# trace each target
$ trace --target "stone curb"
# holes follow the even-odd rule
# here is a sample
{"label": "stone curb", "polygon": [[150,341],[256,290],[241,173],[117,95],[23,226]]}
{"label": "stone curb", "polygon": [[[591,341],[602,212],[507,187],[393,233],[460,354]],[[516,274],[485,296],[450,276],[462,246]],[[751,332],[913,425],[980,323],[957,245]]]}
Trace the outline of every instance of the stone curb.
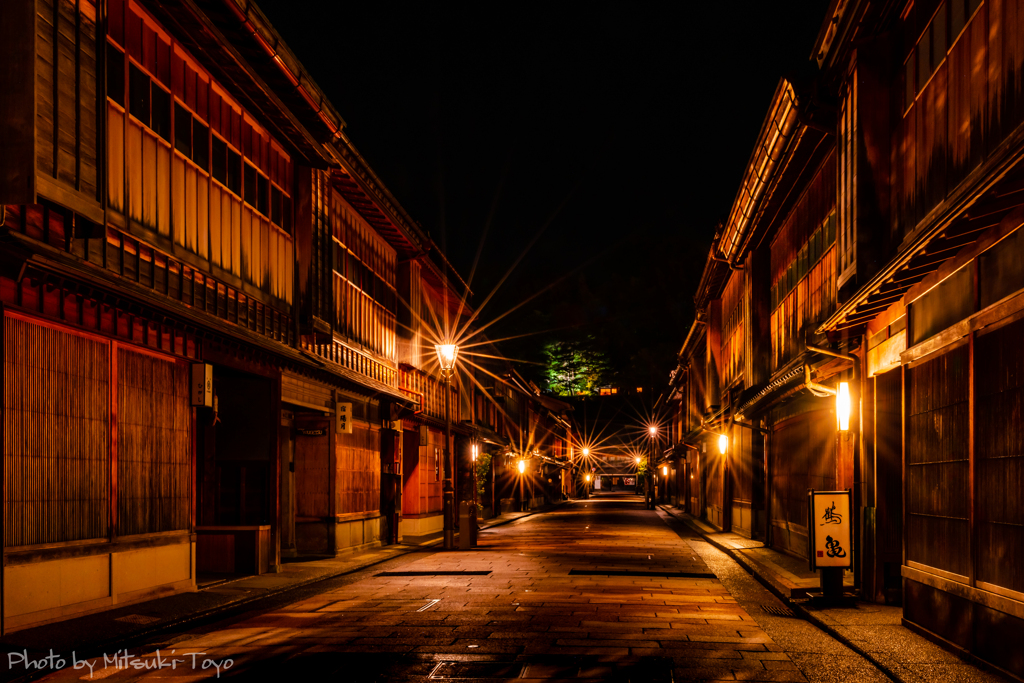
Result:
{"label": "stone curb", "polygon": [[658,508],[675,519],[685,524],[710,544],[727,555],[747,570],[766,588],[793,610],[798,615],[864,658],[895,683],[913,683],[902,678],[870,653],[862,648],[819,617],[783,593],[770,578],[762,575],[762,567],[734,550],[717,542],[689,519],[663,505],[659,505]]}

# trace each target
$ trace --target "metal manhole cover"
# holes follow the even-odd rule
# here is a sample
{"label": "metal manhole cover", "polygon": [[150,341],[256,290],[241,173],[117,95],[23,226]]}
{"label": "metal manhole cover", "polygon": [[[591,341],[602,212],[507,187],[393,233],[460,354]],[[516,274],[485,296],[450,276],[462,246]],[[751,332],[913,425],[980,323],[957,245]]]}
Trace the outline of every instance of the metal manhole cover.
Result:
{"label": "metal manhole cover", "polygon": [[717,578],[713,573],[691,572],[659,572],[643,571],[621,570],[593,570],[571,569],[568,575],[587,576],[614,576],[629,577],[674,578],[715,579]]}
{"label": "metal manhole cover", "polygon": [[160,617],[154,617],[134,614],[116,618],[115,621],[116,621],[138,625],[144,625],[159,621]]}
{"label": "metal manhole cover", "polygon": [[480,662],[458,661],[441,661],[428,677],[432,680],[451,680],[489,678],[513,679],[519,677],[523,667],[523,663],[509,662]]}
{"label": "metal manhole cover", "polygon": [[377,577],[418,577],[441,576],[486,576],[492,573],[489,569],[485,571],[389,571],[376,574]]}
{"label": "metal manhole cover", "polygon": [[783,617],[794,617],[795,615],[791,610],[785,607],[773,605],[761,605],[761,609],[766,613],[776,616]]}

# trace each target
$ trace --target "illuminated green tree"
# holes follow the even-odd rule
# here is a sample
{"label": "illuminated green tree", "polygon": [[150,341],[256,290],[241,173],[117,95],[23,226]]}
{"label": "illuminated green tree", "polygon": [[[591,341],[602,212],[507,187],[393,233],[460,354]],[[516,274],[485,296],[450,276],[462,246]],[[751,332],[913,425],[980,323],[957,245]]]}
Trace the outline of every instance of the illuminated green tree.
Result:
{"label": "illuminated green tree", "polygon": [[546,367],[547,390],[558,395],[567,396],[595,393],[596,389],[610,378],[610,365],[604,353],[597,349],[595,340],[592,334],[579,339],[569,340],[558,340],[550,342],[544,348]]}

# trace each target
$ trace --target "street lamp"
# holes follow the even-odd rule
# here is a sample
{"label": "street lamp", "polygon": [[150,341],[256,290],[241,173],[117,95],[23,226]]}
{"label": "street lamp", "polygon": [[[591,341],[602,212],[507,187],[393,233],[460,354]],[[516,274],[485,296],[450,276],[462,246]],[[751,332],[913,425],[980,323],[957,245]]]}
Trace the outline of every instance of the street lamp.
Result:
{"label": "street lamp", "polygon": [[840,382],[836,394],[836,408],[839,430],[845,432],[849,430],[849,422],[851,410],[851,402],[848,382]]}
{"label": "street lamp", "polygon": [[527,511],[527,504],[525,499],[524,484],[524,476],[526,469],[526,463],[525,458],[521,458],[518,462],[519,482],[519,496],[520,500],[519,503],[520,511]]}
{"label": "street lamp", "polygon": [[655,494],[652,480],[654,474],[651,467],[653,460],[655,445],[658,433],[658,429],[656,425],[650,425],[648,431],[650,439],[650,443],[647,458],[647,470],[645,474],[645,495],[646,507],[649,509],[654,509],[654,498]]}
{"label": "street lamp", "polygon": [[724,434],[720,434],[718,441],[718,446],[721,454],[724,456],[728,450],[729,440],[728,436]]}
{"label": "street lamp", "polygon": [[454,529],[454,494],[452,482],[453,466],[451,453],[450,385],[459,349],[456,344],[445,344],[435,344],[435,348],[445,384],[444,398],[446,432],[444,450],[444,477],[442,489],[443,510],[444,550],[455,550]]}
{"label": "street lamp", "polygon": [[477,462],[479,454],[479,444],[474,441],[471,446],[471,455],[473,474],[473,500],[474,508],[477,504],[477,494],[478,490],[477,471]]}

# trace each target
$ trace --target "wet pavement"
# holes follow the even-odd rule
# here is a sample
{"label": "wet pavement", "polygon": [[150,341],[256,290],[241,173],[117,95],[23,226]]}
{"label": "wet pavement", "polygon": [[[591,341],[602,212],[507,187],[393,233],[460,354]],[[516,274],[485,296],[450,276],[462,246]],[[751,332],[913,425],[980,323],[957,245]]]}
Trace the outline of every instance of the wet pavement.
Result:
{"label": "wet pavement", "polygon": [[231,619],[160,638],[139,647],[73,663],[65,653],[66,667],[43,680],[224,680],[453,681],[551,680],[626,681],[885,681],[890,679],[868,660],[792,612],[745,569],[681,521],[661,511],[646,511],[639,496],[617,495],[584,500],[481,532],[477,550],[448,552],[428,548],[342,578],[327,580],[302,592]]}

